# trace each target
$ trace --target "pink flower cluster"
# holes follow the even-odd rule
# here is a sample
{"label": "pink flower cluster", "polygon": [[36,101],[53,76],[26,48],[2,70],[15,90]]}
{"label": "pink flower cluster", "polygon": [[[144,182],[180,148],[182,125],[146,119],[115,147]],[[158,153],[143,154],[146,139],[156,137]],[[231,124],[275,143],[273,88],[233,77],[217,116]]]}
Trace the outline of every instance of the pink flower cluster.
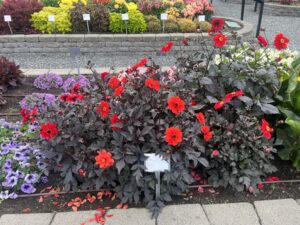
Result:
{"label": "pink flower cluster", "polygon": [[183,15],[187,18],[193,19],[194,17],[198,15],[202,15],[208,12],[212,13],[214,11],[213,6],[208,0],[186,0],[186,8],[182,10]]}

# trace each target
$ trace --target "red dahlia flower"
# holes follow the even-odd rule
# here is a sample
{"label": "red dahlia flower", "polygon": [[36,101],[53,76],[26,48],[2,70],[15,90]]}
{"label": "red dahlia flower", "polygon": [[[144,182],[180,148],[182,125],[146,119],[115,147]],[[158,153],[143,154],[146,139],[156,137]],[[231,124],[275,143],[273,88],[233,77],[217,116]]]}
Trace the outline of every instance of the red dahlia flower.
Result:
{"label": "red dahlia flower", "polygon": [[271,177],[267,177],[266,180],[267,182],[274,181],[279,181],[280,179],[278,177],[274,176],[269,176]]}
{"label": "red dahlia flower", "polygon": [[262,47],[267,47],[268,46],[268,42],[267,41],[263,36],[259,35],[258,34],[257,39],[258,41]]}
{"label": "red dahlia flower", "polygon": [[173,42],[169,41],[167,44],[161,47],[161,51],[164,53],[166,53],[170,51],[173,46]]}
{"label": "red dahlia flower", "polygon": [[100,75],[101,79],[104,81],[106,77],[107,76],[111,73],[107,72],[102,72]]}
{"label": "red dahlia flower", "polygon": [[121,87],[116,88],[114,92],[114,96],[118,96],[122,94],[124,90],[124,86],[119,86]]}
{"label": "red dahlia flower", "polygon": [[280,33],[276,35],[274,39],[274,45],[278,51],[279,50],[286,49],[289,42],[289,39],[286,37],[281,33]]}
{"label": "red dahlia flower", "polygon": [[257,186],[258,189],[262,189],[264,186],[264,184],[260,183],[258,183]]}
{"label": "red dahlia flower", "polygon": [[214,109],[217,110],[223,107],[224,105],[224,101],[222,100],[223,101],[218,101],[216,104],[215,102]]}
{"label": "red dahlia flower", "polygon": [[27,111],[29,110],[23,109],[21,110],[20,113],[22,117],[22,123],[27,123],[28,121],[33,122],[35,121],[35,117],[38,113],[38,108],[36,107],[34,107],[32,111]]}
{"label": "red dahlia flower", "polygon": [[258,127],[260,128],[260,129],[263,134],[263,136],[267,138],[268,139],[270,139],[272,136],[273,129],[270,127],[268,122],[264,119],[262,119],[262,125]]}
{"label": "red dahlia flower", "polygon": [[159,81],[155,80],[151,78],[149,78],[145,80],[145,84],[147,87],[156,91],[159,91],[160,89],[160,85]]}
{"label": "red dahlia flower", "polygon": [[204,140],[206,141],[210,141],[208,140],[212,139],[212,133],[210,132],[204,134]]}
{"label": "red dahlia flower", "polygon": [[99,107],[97,107],[97,111],[103,119],[104,118],[108,117],[110,111],[109,104],[107,101],[101,101]]}
{"label": "red dahlia flower", "polygon": [[71,91],[72,94],[76,94],[79,93],[81,88],[80,83],[76,83],[72,88]]}
{"label": "red dahlia flower", "polygon": [[225,23],[223,19],[219,18],[214,18],[211,20],[212,30],[213,32],[217,32],[221,30],[224,26]]}
{"label": "red dahlia flower", "polygon": [[183,138],[183,134],[181,130],[182,129],[180,129],[176,127],[171,127],[166,129],[165,134],[166,135],[165,140],[169,145],[174,146],[175,146],[181,143]]}
{"label": "red dahlia flower", "polygon": [[120,83],[119,79],[115,76],[114,76],[110,78],[108,82],[108,86],[112,89],[115,89],[119,87],[119,83]]}
{"label": "red dahlia flower", "polygon": [[40,134],[42,138],[50,140],[54,138],[57,134],[58,132],[57,125],[54,123],[48,123],[46,124],[41,124],[41,127]]}
{"label": "red dahlia flower", "polygon": [[204,134],[206,134],[210,132],[210,130],[209,126],[202,126],[201,128],[201,132]]}
{"label": "red dahlia flower", "polygon": [[147,58],[142,58],[138,63],[132,66],[128,69],[130,73],[131,72],[134,70],[139,69],[137,68],[142,67],[146,65],[148,60]]}
{"label": "red dahlia flower", "polygon": [[181,40],[181,43],[187,46],[189,43],[190,42],[186,39],[182,39],[184,40]]}
{"label": "red dahlia flower", "polygon": [[96,163],[100,168],[105,169],[112,166],[114,163],[114,159],[112,158],[112,154],[108,152],[104,149],[100,151],[98,151],[98,155],[95,157]]}
{"label": "red dahlia flower", "polygon": [[214,45],[217,47],[222,48],[227,42],[227,37],[224,35],[220,33],[218,34],[217,35],[213,37],[214,43],[215,41]]}
{"label": "red dahlia flower", "polygon": [[203,125],[205,124],[205,117],[203,113],[201,112],[197,114],[196,113],[196,117],[200,124]]}
{"label": "red dahlia flower", "polygon": [[111,118],[110,121],[112,127],[113,125],[112,130],[119,130],[122,128],[114,126],[113,127],[114,124],[119,123],[123,123],[123,119],[119,118],[117,114],[115,113],[114,113]]}
{"label": "red dahlia flower", "polygon": [[169,98],[168,103],[168,107],[175,115],[179,115],[182,111],[183,112],[185,108],[185,104],[183,100],[178,96],[173,96]]}

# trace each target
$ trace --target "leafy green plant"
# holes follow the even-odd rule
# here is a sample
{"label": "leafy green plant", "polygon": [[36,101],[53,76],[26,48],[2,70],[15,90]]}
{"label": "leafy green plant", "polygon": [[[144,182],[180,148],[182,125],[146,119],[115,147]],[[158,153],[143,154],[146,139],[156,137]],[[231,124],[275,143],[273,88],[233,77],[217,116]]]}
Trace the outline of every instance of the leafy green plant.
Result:
{"label": "leafy green plant", "polygon": [[[129,17],[128,24],[128,33],[141,33],[146,31],[147,27],[147,25],[143,15],[140,11],[136,10],[132,11],[129,11],[128,13]],[[109,20],[109,30],[114,33],[123,33],[126,31],[126,27],[125,23],[122,19],[121,14],[117,13],[110,13]]]}
{"label": "leafy green plant", "polygon": [[280,157],[285,160],[290,160],[293,162],[293,166],[299,170],[300,170],[300,149],[299,145],[300,137],[300,86],[299,82],[300,72],[300,57],[292,63],[292,70],[289,79],[283,81],[281,88],[278,95],[278,100],[280,101],[279,108],[286,118],[285,121],[286,127],[277,131],[278,139],[277,144],[281,144],[285,147],[279,152]]}
{"label": "leafy green plant", "polygon": [[211,30],[212,26],[208,21],[203,21],[199,22],[198,20],[194,20],[194,22],[196,25],[199,30],[200,28],[200,31],[205,32],[209,32],[207,31]]}
{"label": "leafy green plant", "polygon": [[197,27],[195,23],[190,19],[181,18],[177,20],[178,25],[181,32],[188,33],[192,33],[196,31]]}
{"label": "leafy green plant", "polygon": [[19,67],[15,63],[10,61],[6,58],[2,56],[1,58],[0,56],[0,93],[2,93],[6,92],[9,87],[16,87],[21,84],[21,79],[23,74]]}
{"label": "leafy green plant", "polygon": [[91,17],[90,25],[90,30],[93,32],[106,32],[108,31],[108,27],[109,21],[108,22],[109,15],[107,7],[105,5],[98,3],[85,5],[81,3],[76,3],[74,8],[70,9],[70,14],[73,31],[78,32],[86,32],[86,29],[87,30],[85,21],[82,20],[82,14],[87,13],[89,13]]}
{"label": "leafy green plant", "polygon": [[45,7],[46,6],[57,7],[59,6],[59,0],[41,0],[41,1]]}
{"label": "leafy green plant", "polygon": [[0,25],[0,33],[3,33],[10,34],[10,32],[9,28],[7,24],[3,19],[4,15],[11,15],[12,17],[12,21],[10,24],[12,29],[14,33],[29,33],[33,32],[30,21],[30,17],[32,13],[40,11],[42,8],[42,4],[37,0],[7,0],[3,2],[3,3],[0,7],[0,18],[1,16]]}
{"label": "leafy green plant", "polygon": [[[32,26],[43,33],[52,33],[56,32],[63,33],[67,33],[72,31],[72,25],[70,20],[70,16],[68,10],[65,10],[61,8],[51,7],[45,7],[39,12],[35,12],[37,13],[32,14]],[[47,20],[49,15],[54,15],[55,17],[55,22],[51,22]]]}
{"label": "leafy green plant", "polygon": [[147,30],[150,32],[157,33],[161,32],[162,28],[161,27],[161,21],[155,16],[145,16],[145,18],[147,25]]}

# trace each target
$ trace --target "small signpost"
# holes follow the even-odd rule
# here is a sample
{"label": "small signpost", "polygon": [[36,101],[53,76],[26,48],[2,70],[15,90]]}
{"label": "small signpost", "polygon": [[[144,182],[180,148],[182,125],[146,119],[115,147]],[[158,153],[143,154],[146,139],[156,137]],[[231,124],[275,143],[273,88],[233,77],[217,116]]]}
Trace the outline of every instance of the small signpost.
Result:
{"label": "small signpost", "polygon": [[129,18],[129,16],[127,12],[126,14],[122,14],[122,20],[125,21],[126,30],[126,34],[128,34],[128,23],[127,25]]}
{"label": "small signpost", "polygon": [[146,172],[156,173],[155,174],[155,176],[157,180],[156,189],[156,198],[157,200],[160,196],[160,176],[161,172],[168,171],[172,170],[171,169],[171,166],[170,159],[166,159],[162,158],[162,156],[157,155],[154,153],[149,153],[144,155],[148,158],[147,159],[145,162]]}
{"label": "small signpost", "polygon": [[53,30],[54,32],[54,34],[56,29],[55,24],[55,15],[48,15],[48,21],[52,23]]}
{"label": "small signpost", "polygon": [[161,18],[163,25],[162,30],[163,28],[163,34],[165,30],[165,22],[168,18],[168,15],[166,13],[162,13],[164,14],[161,14]]}
{"label": "small signpost", "polygon": [[205,15],[199,15],[198,18],[199,23],[200,22],[204,22],[205,20]]}
{"label": "small signpost", "polygon": [[11,15],[4,15],[4,21],[7,22],[8,26],[10,30],[11,34],[13,34],[13,33],[10,23],[12,20]]}
{"label": "small signpost", "polygon": [[89,23],[90,19],[91,21],[90,14],[83,14],[83,20],[86,21],[87,29],[88,33],[90,33]]}
{"label": "small signpost", "polygon": [[71,47],[70,49],[69,47],[69,52],[71,57],[73,60],[73,68],[75,68],[76,66],[77,70],[78,76],[82,75],[80,73],[80,67],[79,62],[80,52],[81,54],[80,49],[80,47]]}

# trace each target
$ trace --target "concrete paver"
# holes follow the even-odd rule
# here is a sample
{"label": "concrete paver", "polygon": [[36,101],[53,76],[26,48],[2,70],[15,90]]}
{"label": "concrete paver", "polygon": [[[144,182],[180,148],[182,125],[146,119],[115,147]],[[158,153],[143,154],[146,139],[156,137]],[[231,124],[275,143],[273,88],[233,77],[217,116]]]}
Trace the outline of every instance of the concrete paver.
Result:
{"label": "concrete paver", "polygon": [[[111,210],[107,213],[114,215],[110,218],[107,218],[106,221],[105,225],[155,225],[155,220],[151,220],[148,210],[144,209],[138,209],[132,208],[134,209],[120,210]],[[79,211],[81,212],[77,212],[57,213],[55,216],[53,221],[50,225],[80,225],[80,224],[93,218],[96,211]],[[92,223],[88,223],[88,225],[94,225],[98,224],[99,225],[99,223],[94,222]]]}
{"label": "concrete paver", "polygon": [[295,200],[291,199],[281,199],[283,200],[278,200],[258,201],[254,202],[255,207],[260,218],[261,222],[262,225],[299,225],[300,223],[300,207]]}
{"label": "concrete paver", "polygon": [[184,205],[178,205],[166,206],[162,211],[158,218],[158,225],[209,225],[209,223],[203,210],[200,204],[188,204]]}
{"label": "concrete paver", "polygon": [[221,204],[205,205],[203,206],[204,210],[205,211],[209,221],[210,221],[211,225],[260,225],[259,222],[258,216],[257,216],[253,206],[249,203],[232,203],[230,204]]}
{"label": "concrete paver", "polygon": [[38,214],[11,214],[3,215],[0,219],[0,225],[49,225],[54,215],[53,213],[42,213]]}

